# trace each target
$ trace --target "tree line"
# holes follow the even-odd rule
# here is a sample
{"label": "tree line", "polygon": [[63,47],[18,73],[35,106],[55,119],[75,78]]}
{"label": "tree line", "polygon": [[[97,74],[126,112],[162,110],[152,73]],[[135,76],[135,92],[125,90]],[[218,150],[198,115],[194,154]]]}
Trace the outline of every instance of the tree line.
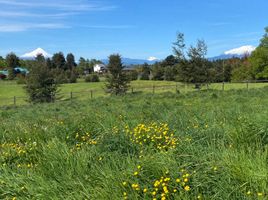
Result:
{"label": "tree line", "polygon": [[[129,81],[138,79],[145,80],[158,80],[177,81],[189,83],[193,83],[196,88],[200,88],[203,83],[235,81],[256,80],[263,80],[268,79],[268,28],[266,28],[264,35],[255,51],[250,55],[246,55],[242,58],[235,58],[211,61],[206,58],[207,52],[207,46],[204,40],[197,40],[197,43],[188,47],[186,46],[183,33],[178,33],[176,41],[173,44],[173,55],[169,56],[165,59],[152,65],[144,64],[140,66],[134,66],[135,70],[124,71],[124,66],[120,55],[114,54],[109,57],[109,62],[107,67],[106,82],[106,91],[116,95],[123,94],[127,91]],[[13,53],[8,54],[5,59],[0,56],[0,66],[4,66],[8,69],[9,73],[8,79],[13,80],[16,76],[14,68],[18,66],[27,66],[30,72],[25,81],[26,85],[25,87],[32,102],[50,102],[55,100],[58,84],[65,83],[75,83],[78,77],[92,74],[95,76],[89,76],[89,81],[94,80],[98,81],[98,76],[94,74],[93,66],[102,62],[97,60],[87,60],[80,57],[78,65],[75,61],[75,56],[71,53],[67,54],[66,59],[63,53],[60,52],[55,54],[50,58],[45,59],[42,55],[38,55],[35,60],[29,61],[21,60]]]}

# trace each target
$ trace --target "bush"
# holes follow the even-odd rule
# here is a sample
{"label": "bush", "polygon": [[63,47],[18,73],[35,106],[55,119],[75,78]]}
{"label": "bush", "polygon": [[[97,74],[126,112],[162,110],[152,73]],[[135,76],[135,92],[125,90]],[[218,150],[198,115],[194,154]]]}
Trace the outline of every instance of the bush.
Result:
{"label": "bush", "polygon": [[127,75],[129,80],[132,81],[139,79],[138,78],[138,72],[135,70],[128,72]]}
{"label": "bush", "polygon": [[86,75],[85,82],[99,82],[100,80],[98,75],[96,74],[91,74],[87,76]]}
{"label": "bush", "polygon": [[55,83],[53,75],[47,66],[41,63],[39,63],[39,64],[35,66],[29,74],[27,79],[26,86],[26,92],[28,93],[30,102],[37,103],[54,102],[56,96],[57,90],[57,84]]}
{"label": "bush", "polygon": [[76,83],[77,81],[77,77],[75,73],[73,72],[72,72],[69,79],[69,83]]}

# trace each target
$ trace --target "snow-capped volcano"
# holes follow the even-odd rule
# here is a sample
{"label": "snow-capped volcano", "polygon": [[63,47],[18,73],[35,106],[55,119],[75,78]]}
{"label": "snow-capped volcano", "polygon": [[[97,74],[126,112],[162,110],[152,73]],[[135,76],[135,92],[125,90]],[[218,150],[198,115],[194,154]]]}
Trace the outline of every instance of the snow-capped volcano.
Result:
{"label": "snow-capped volcano", "polygon": [[210,58],[208,59],[212,61],[215,60],[219,60],[235,58],[242,58],[246,56],[251,55],[251,54],[256,48],[256,47],[249,45],[245,45],[247,46],[244,46],[237,48],[232,49],[224,52],[222,55]]}
{"label": "snow-capped volcano", "polygon": [[243,46],[238,48],[232,49],[224,52],[225,55],[250,55],[256,48],[256,47],[249,45],[245,46]]}
{"label": "snow-capped volcano", "polygon": [[147,59],[149,61],[156,61],[160,59],[157,58],[152,56]]}
{"label": "snow-capped volcano", "polygon": [[48,58],[52,57],[52,55],[48,53],[44,50],[41,48],[37,48],[37,49],[31,52],[25,54],[20,57],[23,59],[35,59],[38,55],[42,55],[46,58]]}

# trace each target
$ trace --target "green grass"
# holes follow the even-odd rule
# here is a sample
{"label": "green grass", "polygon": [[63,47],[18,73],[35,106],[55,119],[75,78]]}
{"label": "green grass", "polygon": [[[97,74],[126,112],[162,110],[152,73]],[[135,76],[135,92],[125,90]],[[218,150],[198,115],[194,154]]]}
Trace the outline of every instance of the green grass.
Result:
{"label": "green grass", "polygon": [[[71,91],[73,94],[73,98],[81,100],[85,100],[91,98],[91,90],[94,98],[108,96],[104,89],[105,87],[105,83],[103,78],[101,82],[95,83],[85,83],[82,79],[78,79],[78,83],[72,84],[62,84],[59,88],[58,100],[63,100],[70,99]],[[167,81],[142,81],[132,81],[130,86],[134,92],[144,92],[152,94],[153,92],[153,88],[155,85],[155,93],[171,92],[175,92],[176,88],[183,93],[195,91],[194,86],[190,84],[186,85],[182,83],[179,83]],[[27,95],[24,89],[24,85],[19,85],[14,81],[0,81],[0,106],[13,105],[14,103],[14,95],[16,98],[16,105],[23,105],[27,104]],[[239,89],[243,89],[247,88],[246,83],[227,83],[223,86],[225,90]],[[256,89],[262,88],[268,85],[268,83],[249,83],[249,89],[255,88]],[[222,83],[214,83],[209,85],[209,89],[222,90]],[[207,89],[207,86],[203,86],[202,89],[203,90]],[[132,91],[131,89],[128,91]]]}
{"label": "green grass", "polygon": [[[161,199],[161,193],[165,193],[163,189],[167,187],[166,199],[225,199],[268,199],[268,123],[268,87],[260,89],[222,91],[217,90],[183,93],[179,94],[168,92],[154,95],[146,93],[129,94],[121,97],[98,98],[19,107],[15,108],[8,108],[0,111],[0,185],[0,199],[63,199],[124,199],[124,191],[129,199],[153,199],[154,184],[158,181],[166,179],[165,185],[158,186],[155,199]],[[173,149],[168,141],[177,141]],[[159,134],[164,137],[152,139],[153,135]],[[146,127],[144,129],[135,129],[138,125]],[[125,128],[136,133],[135,135],[128,133]],[[161,124],[166,124],[169,129],[163,128]],[[142,191],[146,188],[147,192]]]}

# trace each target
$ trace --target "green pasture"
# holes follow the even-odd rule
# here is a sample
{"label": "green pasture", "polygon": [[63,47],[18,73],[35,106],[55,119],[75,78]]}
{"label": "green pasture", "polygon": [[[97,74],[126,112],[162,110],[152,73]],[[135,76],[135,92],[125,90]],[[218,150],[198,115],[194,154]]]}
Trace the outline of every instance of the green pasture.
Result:
{"label": "green pasture", "polygon": [[[170,92],[156,93],[134,93],[123,96],[106,98],[100,97],[71,101],[63,101],[50,104],[38,104],[30,106],[6,107],[0,110],[0,199],[18,200],[31,199],[71,199],[95,199],[102,200],[113,199],[147,200],[151,199],[164,200],[186,200],[203,199],[264,200],[268,198],[268,108],[268,87],[256,89],[230,90],[225,91],[215,90],[181,93]],[[80,83],[72,85],[62,86],[67,92],[75,90],[69,86],[86,88],[87,84]],[[133,82],[135,84],[144,86],[143,82]],[[100,88],[103,82],[94,86]],[[156,82],[145,82],[151,84]]]}
{"label": "green pasture", "polygon": [[[78,83],[72,84],[64,84],[59,87],[58,100],[66,100],[71,98],[71,95],[75,99],[81,99],[79,100],[87,99],[92,97],[94,98],[104,96],[108,96],[105,90],[105,84],[104,80],[100,82],[94,83],[87,83],[80,79],[79,78]],[[174,82],[168,81],[137,81],[131,81],[129,92],[161,93],[166,92],[175,92],[178,90],[182,93],[196,91],[196,89],[194,89],[194,85]],[[27,95],[24,89],[24,85],[20,85],[13,81],[0,81],[0,106],[9,105],[14,105],[14,96],[15,98],[16,105],[23,105],[27,104]],[[201,89],[202,90],[210,89],[217,90],[248,89],[252,89],[254,88],[258,89],[263,87],[268,86],[268,83],[225,83],[223,88],[223,83],[214,83],[207,85],[203,85]]]}

